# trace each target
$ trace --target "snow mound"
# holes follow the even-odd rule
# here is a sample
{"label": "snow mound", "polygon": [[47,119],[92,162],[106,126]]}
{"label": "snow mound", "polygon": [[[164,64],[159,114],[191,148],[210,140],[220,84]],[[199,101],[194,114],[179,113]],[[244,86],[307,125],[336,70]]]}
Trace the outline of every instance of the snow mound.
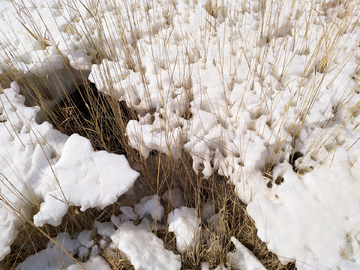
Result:
{"label": "snow mound", "polygon": [[360,210],[359,202],[360,198],[360,178],[352,176],[353,170],[349,170],[347,166],[338,166],[337,171],[316,171],[306,174],[301,181],[295,173],[288,172],[284,174],[285,183],[277,189],[278,200],[276,204],[266,197],[254,201],[247,206],[248,213],[255,220],[259,238],[267,243],[270,249],[281,255],[279,259],[284,263],[296,260],[297,270],[308,269],[309,265],[318,269],[331,268],[338,264],[339,269],[347,269],[342,267],[343,256],[344,252],[351,261],[355,257],[360,247],[359,228],[360,217],[356,215]]}
{"label": "snow mound", "polygon": [[169,231],[175,233],[177,250],[182,253],[184,253],[188,250],[192,248],[200,240],[201,226],[201,219],[197,217],[196,211],[194,208],[182,207],[179,209],[175,209],[173,212],[169,213],[168,217]]}
{"label": "snow mound", "polygon": [[50,170],[54,172],[53,182],[48,181],[49,186],[40,191],[44,196],[44,201],[41,205],[40,211],[34,217],[34,225],[41,226],[46,223],[56,226],[60,224],[62,218],[66,213],[69,205],[81,206],[80,210],[84,211],[89,208],[94,207],[102,209],[107,206],[115,202],[117,198],[127,191],[133,184],[139,175],[139,173],[131,169],[125,157],[121,155],[110,154],[105,151],[94,152],[89,140],[78,135],[74,134],[66,142],[59,160]]}
{"label": "snow mound", "polygon": [[121,225],[121,227],[111,237],[112,241],[111,248],[119,249],[131,262],[135,269],[150,269],[160,269],[173,270],[181,268],[181,260],[180,255],[176,255],[170,251],[166,250],[163,245],[163,241],[154,234],[150,232],[146,224],[142,224],[135,226],[130,220]]}

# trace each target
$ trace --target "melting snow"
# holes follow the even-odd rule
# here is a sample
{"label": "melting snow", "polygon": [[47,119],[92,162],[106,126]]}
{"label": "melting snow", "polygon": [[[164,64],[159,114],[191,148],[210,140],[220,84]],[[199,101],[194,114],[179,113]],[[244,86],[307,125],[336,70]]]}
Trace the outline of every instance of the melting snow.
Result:
{"label": "melting snow", "polygon": [[176,245],[179,252],[183,253],[192,248],[198,242],[200,238],[201,228],[201,219],[197,217],[196,211],[194,208],[182,207],[180,209],[176,209],[170,213],[168,217],[169,231],[175,233],[176,239]]}
{"label": "melting snow", "polygon": [[[248,213],[255,221],[259,236],[283,263],[295,260],[297,269],[360,269],[359,243],[360,177],[359,103],[360,99],[358,84],[360,51],[359,42],[358,1],[265,1],[224,1],[202,0],[192,2],[180,0],[167,4],[166,0],[151,3],[152,20],[146,21],[146,5],[131,5],[131,11],[138,26],[136,35],[105,27],[101,36],[94,25],[115,21],[114,14],[126,14],[128,7],[124,1],[116,2],[118,10],[114,12],[115,2],[104,2],[101,11],[96,8],[97,2],[52,1],[2,1],[0,8],[2,28],[0,59],[3,69],[0,73],[0,81],[11,87],[1,90],[0,163],[0,191],[8,203],[0,202],[0,261],[7,255],[22,220],[29,218],[32,205],[40,203],[40,210],[33,218],[37,227],[47,223],[58,226],[70,205],[80,206],[82,212],[90,207],[103,208],[112,203],[130,188],[139,174],[129,167],[125,157],[93,150],[88,140],[77,135],[68,137],[53,129],[49,123],[36,121],[38,108],[24,106],[25,100],[17,83],[29,76],[45,75],[54,84],[53,93],[56,97],[59,87],[54,78],[58,76],[71,93],[75,89],[70,75],[84,72],[101,92],[112,93],[139,114],[139,119],[128,122],[127,133],[131,145],[146,158],[153,149],[179,159],[183,150],[191,155],[195,172],[207,178],[216,172],[228,178],[235,186],[240,199],[247,204]],[[161,240],[147,230],[146,218],[162,220],[165,214],[157,196],[143,199],[134,209],[122,208],[123,216],[111,218],[114,223],[94,224],[98,231],[113,247],[123,251],[136,268],[180,269],[180,258],[164,248]],[[164,199],[177,198],[174,203],[177,208],[168,216],[169,229],[175,233],[178,251],[184,252],[198,241],[201,232],[200,219],[194,209],[183,207],[178,191],[164,195]],[[60,254],[62,264],[73,269],[80,266],[69,266],[73,263],[57,246],[50,247],[23,261],[22,269],[54,269],[59,265],[53,250]],[[57,241],[65,241],[64,249],[71,254],[86,254],[92,240],[83,233],[78,241],[63,233]],[[32,35],[18,17],[27,8],[33,22],[45,36],[42,41]],[[249,258],[250,262],[241,262],[240,267],[261,267],[235,238],[237,258]],[[91,259],[82,266],[95,269],[97,264],[106,269],[106,263],[97,255],[99,246],[92,246]],[[133,47],[140,48],[141,66],[129,67],[123,56],[137,53]],[[113,41],[107,46],[99,46],[102,62],[87,54],[93,44],[102,44],[102,38]],[[124,29],[130,29],[131,21],[126,18],[122,21]],[[136,227],[131,220],[143,217],[143,223]],[[92,10],[99,10],[98,22],[93,18]],[[64,68],[63,59],[71,65],[71,72]],[[141,245],[135,237],[143,237],[146,244]],[[23,218],[16,217],[14,210],[21,211]],[[302,157],[295,160],[294,152],[301,153]],[[328,60],[322,56],[335,51]],[[88,29],[88,34],[78,35],[83,29]],[[271,177],[263,172],[270,168]],[[164,262],[164,256],[170,258],[170,263]],[[106,72],[107,80],[100,79]],[[273,168],[268,162],[274,160]],[[129,45],[124,47],[124,38]]]}
{"label": "melting snow", "polygon": [[119,250],[125,254],[130,260],[135,269],[168,269],[170,270],[181,269],[181,260],[180,255],[176,255],[172,252],[165,249],[163,245],[163,241],[154,234],[150,232],[146,224],[141,224],[136,226],[130,221],[123,223],[111,238],[113,242],[112,241],[111,247]]}

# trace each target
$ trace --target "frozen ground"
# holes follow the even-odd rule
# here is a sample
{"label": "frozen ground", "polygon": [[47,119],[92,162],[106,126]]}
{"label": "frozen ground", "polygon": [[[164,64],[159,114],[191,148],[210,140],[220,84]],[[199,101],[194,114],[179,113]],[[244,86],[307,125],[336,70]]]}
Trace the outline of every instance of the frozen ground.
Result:
{"label": "frozen ground", "polygon": [[[5,81],[5,74],[9,73],[14,81],[32,74],[47,76],[51,80],[58,75],[71,92],[73,87],[69,72],[61,62],[65,56],[75,71],[81,69],[100,91],[113,94],[139,113],[139,120],[130,120],[127,130],[131,145],[147,157],[152,149],[161,151],[178,159],[182,150],[187,152],[193,157],[193,169],[207,178],[215,172],[225,176],[234,184],[241,200],[247,204],[248,213],[255,221],[259,236],[283,263],[295,261],[297,269],[360,269],[360,227],[360,163],[359,64],[360,58],[359,1],[223,1],[207,0],[191,1],[107,2],[91,1],[8,1],[0,2],[1,23],[0,58],[3,67],[0,79]],[[55,130],[46,122],[39,124],[35,121],[37,108],[24,106],[24,99],[16,82],[12,82],[11,87],[3,90],[1,95],[0,158],[1,181],[0,260],[7,255],[19,225],[18,219],[30,219],[30,204],[42,200],[40,210],[34,217],[35,226],[46,224],[58,225],[70,205],[80,206],[82,211],[92,207],[102,208],[114,202],[131,187],[139,174],[128,166],[125,157],[93,150],[88,140],[77,135],[68,137]],[[95,224],[99,234],[103,236],[103,247],[94,246],[82,233],[76,240],[65,234],[58,235],[59,247],[50,242],[48,248],[26,259],[19,269],[57,269],[59,261],[67,268],[107,269],[107,264],[98,254],[98,249],[109,247],[119,250],[138,269],[181,269],[179,256],[165,249],[161,240],[146,228],[154,219],[163,222],[163,212],[159,197],[146,197],[134,208],[123,208],[121,216],[113,217],[112,222]],[[201,231],[196,211],[177,204],[168,228],[177,235],[177,248],[180,253],[195,244]],[[261,265],[236,239],[232,239],[237,250],[228,258],[241,269],[261,269]],[[102,40],[112,40],[111,45],[103,47],[101,64],[86,52],[91,46],[90,41],[100,45]],[[75,262],[63,254],[80,257],[90,253],[90,260],[82,265],[71,265]],[[132,66],[126,57],[129,53],[141,56],[141,65]],[[114,23],[99,34],[99,24]],[[143,220],[138,227],[132,222],[139,217]],[[119,31],[119,16],[123,16],[121,26],[124,31]],[[64,260],[57,260],[56,251],[64,256]],[[181,202],[181,195],[177,194],[177,202]]]}

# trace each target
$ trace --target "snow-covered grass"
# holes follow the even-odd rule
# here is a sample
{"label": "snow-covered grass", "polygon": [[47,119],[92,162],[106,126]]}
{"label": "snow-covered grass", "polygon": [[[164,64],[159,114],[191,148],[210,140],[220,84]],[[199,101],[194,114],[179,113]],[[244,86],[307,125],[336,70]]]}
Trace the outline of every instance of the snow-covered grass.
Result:
{"label": "snow-covered grass", "polygon": [[39,269],[100,269],[226,269],[355,269],[360,268],[359,238],[360,180],[359,103],[360,51],[360,2],[356,0],[238,0],[162,0],[152,1],[10,0],[1,2],[0,63],[1,102],[0,151],[0,200],[0,269]]}

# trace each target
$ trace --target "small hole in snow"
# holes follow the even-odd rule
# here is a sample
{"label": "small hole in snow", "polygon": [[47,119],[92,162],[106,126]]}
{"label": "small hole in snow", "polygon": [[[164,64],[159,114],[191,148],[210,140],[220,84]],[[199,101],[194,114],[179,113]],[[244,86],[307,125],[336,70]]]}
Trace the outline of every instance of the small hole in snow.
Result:
{"label": "small hole in snow", "polygon": [[284,178],[280,176],[278,176],[275,181],[275,184],[279,185],[283,183],[284,182]]}
{"label": "small hole in snow", "polygon": [[54,151],[52,152],[51,153],[50,158],[53,159],[57,157],[57,155]]}
{"label": "small hole in snow", "polygon": [[200,163],[198,167],[200,168],[198,169],[201,173],[203,171],[205,167],[203,163]]}
{"label": "small hole in snow", "polygon": [[299,158],[303,157],[304,156],[303,153],[302,153],[298,151],[297,150],[294,154],[290,155],[289,159],[289,163],[293,166],[295,166],[295,161]]}

